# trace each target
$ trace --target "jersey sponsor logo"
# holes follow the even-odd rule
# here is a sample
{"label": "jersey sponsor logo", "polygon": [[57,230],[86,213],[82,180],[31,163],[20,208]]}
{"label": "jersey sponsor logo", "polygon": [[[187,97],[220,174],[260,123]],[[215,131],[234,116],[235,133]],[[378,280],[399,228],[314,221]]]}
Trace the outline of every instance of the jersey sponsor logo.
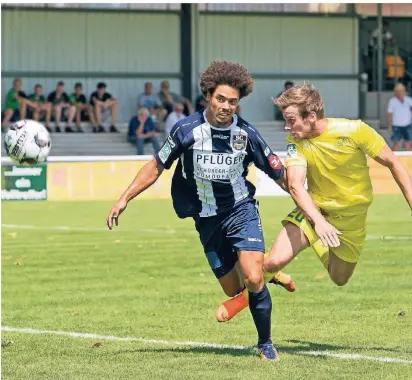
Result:
{"label": "jersey sponsor logo", "polygon": [[247,136],[245,135],[240,134],[238,135],[234,135],[232,145],[232,147],[236,150],[240,151],[245,149],[246,148],[247,140]]}
{"label": "jersey sponsor logo", "polygon": [[213,139],[214,138],[225,140],[229,138],[231,136],[227,135],[223,135],[219,134],[220,135],[213,135]]}
{"label": "jersey sponsor logo", "polygon": [[169,141],[167,140],[164,144],[160,151],[159,151],[158,155],[160,159],[163,164],[166,162],[170,155],[172,151],[172,149]]}
{"label": "jersey sponsor logo", "polygon": [[289,158],[293,158],[297,157],[297,149],[296,144],[288,144],[287,147],[287,157]]}
{"label": "jersey sponsor logo", "polygon": [[279,158],[275,155],[271,155],[269,158],[269,162],[271,167],[274,169],[280,169],[282,166],[282,164]]}
{"label": "jersey sponsor logo", "polygon": [[270,148],[268,147],[266,147],[264,151],[264,154],[266,157],[269,156],[270,152]]}
{"label": "jersey sponsor logo", "polygon": [[262,242],[262,240],[258,238],[254,238],[248,237],[248,241],[251,242]]}
{"label": "jersey sponsor logo", "polygon": [[176,145],[173,140],[171,136],[170,135],[167,137],[167,141],[169,142],[171,148],[173,149]]}
{"label": "jersey sponsor logo", "polygon": [[210,180],[230,180],[242,176],[244,170],[243,163],[245,155],[241,154],[218,153],[214,153],[198,151],[194,151],[194,175],[199,178]]}

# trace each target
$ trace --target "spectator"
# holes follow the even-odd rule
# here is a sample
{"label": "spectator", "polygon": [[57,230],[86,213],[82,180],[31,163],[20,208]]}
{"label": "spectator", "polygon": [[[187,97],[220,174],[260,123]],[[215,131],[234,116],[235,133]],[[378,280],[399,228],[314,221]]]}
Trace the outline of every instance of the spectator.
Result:
{"label": "spectator", "polygon": [[177,103],[174,107],[174,112],[171,112],[168,116],[166,120],[165,127],[165,131],[166,135],[168,135],[175,124],[179,121],[185,118],[185,114],[184,116],[183,111],[184,109],[183,104],[179,103]]}
{"label": "spectator", "polygon": [[[291,81],[286,81],[284,84],[284,88],[281,92],[277,94],[276,98],[280,97],[283,93],[294,86],[294,83]],[[284,121],[284,119],[282,111],[276,106],[275,107],[275,120],[280,121]]]}
{"label": "spectator", "polygon": [[[64,89],[64,81],[59,81],[56,86],[56,90],[49,94],[47,101],[52,104],[53,112],[56,125],[55,128],[55,132],[61,132],[60,124],[62,121],[62,116],[65,117],[66,116],[72,119],[75,112],[75,107],[70,104],[68,96]],[[71,129],[71,124],[68,123],[65,129],[66,132],[73,132],[72,127]],[[68,115],[64,115],[64,110],[68,110]]]}
{"label": "spectator", "polygon": [[132,143],[136,144],[137,152],[138,155],[144,155],[144,144],[148,143],[152,143],[155,154],[160,150],[160,144],[158,139],[154,122],[150,116],[150,112],[147,108],[143,107],[143,108],[138,109],[138,114],[131,119],[129,123],[128,136],[128,141]]}
{"label": "spectator", "polygon": [[144,107],[148,109],[152,118],[154,122],[159,121],[164,121],[167,114],[167,111],[163,107],[161,102],[158,96],[152,93],[152,89],[153,87],[151,82],[145,82],[145,88],[144,92],[139,95],[138,100],[138,108]]}
{"label": "spectator", "polygon": [[395,151],[399,150],[401,140],[403,140],[405,150],[410,150],[412,138],[412,98],[406,95],[405,86],[399,82],[394,89],[394,96],[389,100],[387,114],[387,123],[388,131],[391,132],[391,140],[393,141],[393,145],[392,149]]}
{"label": "spectator", "polygon": [[184,114],[187,115],[193,113],[193,107],[190,101],[187,99],[170,91],[170,83],[166,80],[161,83],[161,90],[159,93],[159,97],[164,107],[167,111],[168,116],[173,111],[175,104],[179,103],[184,105]]}
{"label": "spectator", "polygon": [[118,102],[110,93],[106,92],[107,85],[103,82],[99,82],[97,85],[97,90],[91,94],[90,101],[91,106],[92,106],[98,127],[93,127],[93,132],[106,132],[102,124],[102,112],[108,109],[110,111],[112,123],[110,127],[110,132],[116,133],[118,131],[115,125],[117,118],[117,106]]}
{"label": "spectator", "polygon": [[28,100],[26,94],[21,90],[22,86],[22,80],[17,78],[13,80],[13,87],[7,92],[5,102],[5,109],[2,121],[1,127],[3,132],[9,121],[16,121],[26,118],[26,113],[27,105],[36,106],[35,104]]}
{"label": "spectator", "polygon": [[39,84],[34,85],[34,93],[28,97],[30,101],[34,103],[37,107],[32,108],[32,115],[33,119],[37,121],[41,121],[45,120],[45,126],[48,131],[51,132],[50,124],[51,118],[51,114],[52,108],[51,103],[47,102],[45,97],[43,94],[43,87]]}
{"label": "spectator", "polygon": [[[385,20],[384,22],[383,20],[382,31],[382,35],[383,47],[390,46],[394,45],[395,41],[394,37],[390,31],[389,22]],[[377,50],[378,46],[378,44],[379,28],[377,28],[371,33],[369,41],[369,47],[370,51]]]}
{"label": "spectator", "polygon": [[95,129],[97,126],[94,116],[92,107],[87,102],[85,95],[83,93],[83,89],[81,82],[76,83],[74,89],[74,93],[70,97],[70,103],[75,107],[76,111],[68,121],[71,125],[74,116],[75,120],[77,131],[82,133],[84,132],[81,127],[81,122],[89,120],[92,124]]}
{"label": "spectator", "polygon": [[208,107],[208,103],[203,94],[202,93],[197,97],[195,105],[196,112],[201,112]]}

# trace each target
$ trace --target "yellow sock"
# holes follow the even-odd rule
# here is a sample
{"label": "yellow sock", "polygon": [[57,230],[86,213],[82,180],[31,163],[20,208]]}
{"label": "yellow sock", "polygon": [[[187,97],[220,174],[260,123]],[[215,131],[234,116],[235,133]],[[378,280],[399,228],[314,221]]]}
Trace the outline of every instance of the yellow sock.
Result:
{"label": "yellow sock", "polygon": [[[276,276],[280,271],[270,272],[265,271],[265,268],[263,271],[264,279],[265,283],[269,282],[272,278]],[[264,259],[266,259],[269,255],[270,254],[266,253],[264,255]]]}
{"label": "yellow sock", "polygon": [[330,248],[325,247],[320,239],[316,241],[312,246],[316,254],[327,271],[328,269],[329,249]]}

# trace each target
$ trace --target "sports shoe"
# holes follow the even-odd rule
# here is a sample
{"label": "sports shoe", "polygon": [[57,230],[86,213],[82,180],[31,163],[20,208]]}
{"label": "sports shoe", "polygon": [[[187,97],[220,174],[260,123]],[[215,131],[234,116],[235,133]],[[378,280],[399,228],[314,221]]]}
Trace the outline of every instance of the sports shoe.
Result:
{"label": "sports shoe", "polygon": [[281,287],[290,292],[294,292],[296,290],[294,281],[292,280],[291,276],[287,274],[282,272],[279,272],[268,282],[274,284]]}
{"label": "sports shoe", "polygon": [[262,361],[263,360],[277,361],[281,360],[275,348],[272,343],[265,343],[267,344],[259,345],[258,348],[258,354]]}
{"label": "sports shoe", "polygon": [[241,311],[248,306],[248,293],[245,288],[243,291],[234,297],[229,299],[224,302],[217,308],[216,313],[216,318],[218,322],[226,322],[233,318],[237,314]]}

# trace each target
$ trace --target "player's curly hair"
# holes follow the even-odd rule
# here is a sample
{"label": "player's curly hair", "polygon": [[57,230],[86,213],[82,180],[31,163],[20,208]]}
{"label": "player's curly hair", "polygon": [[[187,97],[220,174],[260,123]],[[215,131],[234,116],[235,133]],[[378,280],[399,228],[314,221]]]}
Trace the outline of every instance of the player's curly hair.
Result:
{"label": "player's curly hair", "polygon": [[282,111],[286,108],[292,105],[298,107],[301,117],[306,118],[310,112],[315,112],[318,119],[322,119],[324,116],[324,103],[319,92],[312,84],[308,83],[304,83],[303,85],[298,85],[291,88],[284,92],[277,98],[273,100],[273,103],[281,109]]}
{"label": "player's curly hair", "polygon": [[253,80],[250,74],[244,66],[238,63],[225,61],[213,61],[200,75],[200,88],[202,93],[206,97],[208,93],[213,94],[218,85],[227,85],[239,90],[240,99],[249,95],[253,89]]}

